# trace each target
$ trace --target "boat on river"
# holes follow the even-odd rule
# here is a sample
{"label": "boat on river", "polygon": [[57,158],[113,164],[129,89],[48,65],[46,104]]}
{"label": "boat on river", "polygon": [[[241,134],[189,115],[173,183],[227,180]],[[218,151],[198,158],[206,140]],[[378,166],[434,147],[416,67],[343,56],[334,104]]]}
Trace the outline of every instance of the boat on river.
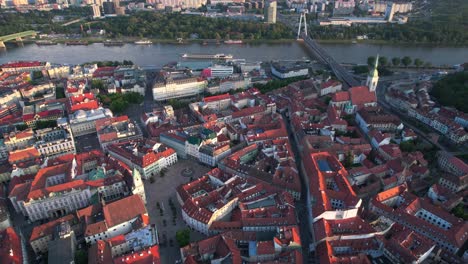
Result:
{"label": "boat on river", "polygon": [[233,55],[229,54],[222,54],[224,53],[216,54],[190,54],[186,53],[181,55],[182,58],[191,59],[217,59],[221,60],[232,59],[233,57]]}
{"label": "boat on river", "polygon": [[139,45],[148,45],[153,44],[153,42],[149,40],[138,40],[140,41],[135,41],[134,44]]}
{"label": "boat on river", "polygon": [[39,46],[53,45],[57,45],[58,43],[48,40],[39,40],[34,43]]}

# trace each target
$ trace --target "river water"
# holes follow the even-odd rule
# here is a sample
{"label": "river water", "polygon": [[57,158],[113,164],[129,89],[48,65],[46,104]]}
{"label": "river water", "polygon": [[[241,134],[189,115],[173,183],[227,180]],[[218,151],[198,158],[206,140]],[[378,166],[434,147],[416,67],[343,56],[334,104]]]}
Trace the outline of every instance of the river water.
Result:
{"label": "river water", "polygon": [[[34,44],[27,44],[23,47],[17,47],[9,44],[7,51],[0,51],[0,63],[19,60],[32,60],[49,61],[53,63],[80,64],[85,62],[103,60],[131,60],[139,65],[160,67],[165,64],[179,60],[180,55],[184,53],[208,53],[213,54],[218,53],[231,54],[236,58],[246,59],[248,61],[291,60],[303,59],[309,56],[305,47],[300,42],[292,42],[288,43],[267,44],[217,45],[210,45],[204,46],[197,43],[187,44],[156,44],[144,46],[131,44],[127,44],[121,47],[106,47],[101,43],[97,43],[86,46],[67,46],[62,44],[51,46],[38,46]],[[364,44],[321,44],[338,62],[351,63],[366,63],[367,57],[378,54],[389,57],[387,58],[409,56],[431,62],[434,65],[451,65],[463,63],[468,61],[468,47],[445,47],[411,46],[380,45]]]}

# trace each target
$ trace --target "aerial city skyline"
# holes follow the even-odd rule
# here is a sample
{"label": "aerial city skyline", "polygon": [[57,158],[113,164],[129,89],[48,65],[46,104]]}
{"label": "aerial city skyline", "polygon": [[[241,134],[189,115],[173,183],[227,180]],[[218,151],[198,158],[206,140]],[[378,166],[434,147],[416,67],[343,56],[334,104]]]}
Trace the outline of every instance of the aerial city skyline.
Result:
{"label": "aerial city skyline", "polygon": [[405,0],[139,0],[0,0],[0,263],[104,264],[211,263],[331,263],[468,263],[468,105],[468,33],[464,19],[468,6],[467,1]]}

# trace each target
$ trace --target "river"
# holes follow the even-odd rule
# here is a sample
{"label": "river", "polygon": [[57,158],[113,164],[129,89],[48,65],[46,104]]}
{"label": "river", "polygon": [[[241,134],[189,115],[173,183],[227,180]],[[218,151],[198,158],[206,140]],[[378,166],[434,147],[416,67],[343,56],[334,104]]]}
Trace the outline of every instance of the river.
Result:
{"label": "river", "polygon": [[[306,48],[300,42],[289,42],[291,43],[226,45],[210,45],[204,46],[196,43],[188,44],[156,44],[145,46],[127,44],[121,47],[105,47],[102,43],[97,43],[86,46],[67,46],[62,44],[51,46],[38,46],[34,44],[27,44],[23,47],[17,47],[11,44],[6,51],[0,51],[0,63],[21,60],[30,60],[49,61],[53,63],[79,64],[90,61],[109,60],[133,60],[137,65],[158,67],[179,60],[180,53],[220,53],[231,54],[236,58],[241,58],[251,61],[286,60],[293,60],[302,59],[308,56]],[[409,56],[431,62],[434,65],[454,65],[468,61],[468,47],[442,47],[358,44],[333,44],[325,43],[321,45],[339,62],[348,63],[366,63],[368,57],[378,54],[389,57],[387,58]]]}

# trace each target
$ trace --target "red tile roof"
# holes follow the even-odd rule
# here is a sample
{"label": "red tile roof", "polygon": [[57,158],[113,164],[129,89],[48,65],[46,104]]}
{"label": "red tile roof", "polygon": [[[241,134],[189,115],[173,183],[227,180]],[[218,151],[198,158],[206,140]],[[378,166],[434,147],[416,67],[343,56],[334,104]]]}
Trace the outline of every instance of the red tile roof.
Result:
{"label": "red tile roof", "polygon": [[20,61],[16,62],[13,62],[7,63],[0,65],[0,68],[14,68],[31,67],[35,67],[39,66],[44,65],[44,63],[39,61]]}
{"label": "red tile roof", "polygon": [[14,151],[10,151],[8,160],[10,164],[14,164],[19,162],[30,161],[38,159],[41,155],[37,149],[34,146],[32,147]]}
{"label": "red tile roof", "polygon": [[147,213],[144,203],[139,195],[133,195],[122,199],[106,205],[103,208],[103,212],[107,225],[109,228],[125,222]]}
{"label": "red tile roof", "polygon": [[71,214],[66,216],[46,223],[42,225],[37,226],[33,228],[29,241],[31,242],[46,236],[52,235],[54,232],[55,228],[61,224],[63,222],[70,222],[74,220],[75,219],[74,215]]}
{"label": "red tile roof", "polygon": [[18,235],[12,227],[9,227],[4,230],[0,232],[0,263],[11,264],[23,264],[23,255],[20,237]]}
{"label": "red tile roof", "polygon": [[343,91],[335,93],[332,96],[332,101],[335,102],[340,102],[349,101],[350,99],[349,93],[346,91]]}
{"label": "red tile roof", "polygon": [[323,89],[330,87],[332,87],[336,86],[341,85],[341,82],[331,79],[325,82],[321,83],[320,88]]}
{"label": "red tile roof", "polygon": [[105,242],[107,241],[102,240],[98,240],[95,244],[91,245],[90,249],[88,251],[88,263],[91,264],[105,264],[112,263],[112,257],[111,250],[108,243]]}
{"label": "red tile roof", "polygon": [[[140,145],[145,144],[145,140],[133,140],[120,143],[112,144],[108,146],[108,151],[113,152],[129,160],[133,163],[143,168],[145,168],[164,158],[167,158],[176,153],[172,148],[167,148],[159,152],[154,151],[148,147],[139,147]],[[135,148],[138,151],[136,156],[134,152]]]}
{"label": "red tile roof", "polygon": [[[359,199],[357,197],[348,180],[348,173],[345,168],[341,164],[336,157],[327,152],[321,152],[317,153],[305,153],[304,165],[308,176],[310,180],[309,184],[311,195],[317,200],[312,210],[313,210],[314,215],[318,216],[326,211],[333,211],[337,210],[332,206],[332,200],[338,200],[343,204],[343,208],[347,209],[355,207],[358,203]],[[330,184],[332,184],[333,188],[329,188]]]}
{"label": "red tile roof", "polygon": [[358,107],[362,107],[367,103],[377,102],[377,100],[375,92],[371,92],[367,86],[359,86],[357,87],[353,87],[348,90],[352,104],[358,106]]}
{"label": "red tile roof", "polygon": [[203,98],[203,102],[205,102],[205,103],[217,101],[230,99],[232,97],[228,94],[230,93],[226,93],[224,94],[213,96],[205,97]]}
{"label": "red tile roof", "polygon": [[[441,241],[445,241],[457,247],[461,247],[467,240],[466,234],[468,231],[468,224],[467,222],[457,218],[444,210],[431,204],[427,200],[418,197],[408,191],[405,185],[400,185],[396,187],[380,193],[370,201],[373,206],[383,211],[386,216],[394,219],[396,222],[403,223],[413,228],[413,231],[421,230],[424,234],[428,234],[436,238]],[[416,213],[423,209],[445,220],[451,225],[450,229],[444,229],[434,224],[431,224],[416,216]],[[399,196],[400,202],[397,208],[389,206],[385,203],[386,201]]]}
{"label": "red tile roof", "polygon": [[158,245],[155,245],[151,247],[150,248],[118,257],[114,258],[113,263],[116,264],[160,264],[161,262],[160,258],[159,247]]}

